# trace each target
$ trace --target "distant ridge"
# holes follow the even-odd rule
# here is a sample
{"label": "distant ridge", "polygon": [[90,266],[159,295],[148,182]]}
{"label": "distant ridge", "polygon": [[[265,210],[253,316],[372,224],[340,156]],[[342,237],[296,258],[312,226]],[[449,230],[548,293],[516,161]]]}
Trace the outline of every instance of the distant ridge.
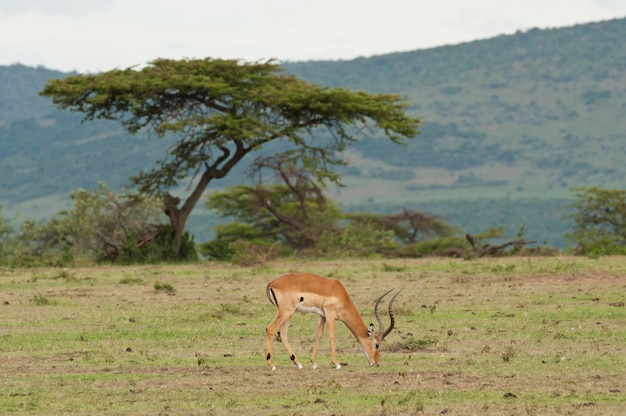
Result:
{"label": "distant ridge", "polygon": [[[569,228],[559,207],[567,204],[573,186],[625,187],[626,116],[626,18],[551,29],[534,29],[461,44],[340,61],[284,62],[285,71],[319,84],[374,92],[403,94],[411,105],[408,111],[425,122],[420,136],[406,147],[390,146],[374,134],[361,140],[348,154],[353,164],[344,171],[345,188],[328,192],[347,209],[387,212],[407,207],[439,214],[461,228],[474,233],[502,224],[513,237],[523,224],[527,238],[562,247],[567,244],[563,237]],[[48,78],[65,77],[68,73],[18,65],[0,66],[0,187],[4,215],[18,213],[20,218],[44,218],[69,205],[69,193],[78,188],[95,188],[100,180],[115,189],[127,184],[127,178],[162,156],[164,142],[126,135],[118,124],[101,121],[80,124],[81,115],[53,109],[50,100],[37,96]],[[210,236],[210,221],[199,206],[194,214],[201,219],[192,228],[198,242]],[[242,181],[241,176],[232,176],[218,186]]]}

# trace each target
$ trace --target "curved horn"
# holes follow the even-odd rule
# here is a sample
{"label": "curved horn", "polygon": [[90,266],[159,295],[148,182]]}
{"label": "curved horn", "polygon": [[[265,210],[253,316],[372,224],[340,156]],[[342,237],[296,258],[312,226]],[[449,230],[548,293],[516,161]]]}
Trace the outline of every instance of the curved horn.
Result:
{"label": "curved horn", "polygon": [[374,313],[379,325],[379,334],[384,332],[384,325],[378,313],[378,307],[383,298],[392,291],[394,290],[392,289],[391,289],[378,298],[375,304],[375,308]]}
{"label": "curved horn", "polygon": [[[392,305],[397,296],[402,292],[403,288],[402,288],[393,296],[389,303],[388,308],[389,315],[390,319],[390,326],[384,333],[383,331],[383,327],[381,324],[380,329],[380,334],[382,331],[382,336],[379,337],[380,342],[381,341],[394,329],[395,321],[392,309]],[[379,325],[380,323],[381,322],[379,318]],[[389,293],[388,291],[385,295]]]}

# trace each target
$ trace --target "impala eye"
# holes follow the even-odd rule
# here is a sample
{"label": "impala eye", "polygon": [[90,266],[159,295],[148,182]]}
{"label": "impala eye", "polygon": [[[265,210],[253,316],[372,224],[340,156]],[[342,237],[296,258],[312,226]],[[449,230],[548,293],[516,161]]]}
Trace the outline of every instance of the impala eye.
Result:
{"label": "impala eye", "polygon": [[378,350],[380,348],[380,344],[376,343],[375,345],[375,349]]}

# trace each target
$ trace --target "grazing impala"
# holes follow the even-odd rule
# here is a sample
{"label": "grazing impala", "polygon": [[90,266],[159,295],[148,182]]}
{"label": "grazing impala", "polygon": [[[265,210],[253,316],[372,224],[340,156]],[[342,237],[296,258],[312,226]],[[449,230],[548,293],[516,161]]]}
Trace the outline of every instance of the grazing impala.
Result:
{"label": "grazing impala", "polygon": [[296,311],[304,313],[315,313],[319,315],[314,347],[311,357],[312,367],[317,369],[316,356],[320,340],[323,334],[324,324],[328,323],[332,363],[337,369],[342,368],[336,357],[334,320],[340,320],[345,324],[363,347],[366,358],[370,365],[379,365],[379,354],[380,344],[383,340],[394,328],[394,317],[392,311],[393,302],[400,292],[396,293],[389,303],[388,308],[390,319],[390,326],[385,332],[383,323],[378,314],[378,306],[381,301],[391,290],[382,295],[375,303],[375,315],[379,324],[379,332],[375,333],[374,324],[366,325],[360,315],[343,285],[337,280],[333,280],[309,273],[293,273],[284,275],[269,283],[267,287],[267,295],[270,301],[278,310],[276,317],[269,325],[266,330],[267,336],[267,362],[272,370],[277,369],[273,363],[272,350],[272,342],[275,334],[278,329],[278,336],[284,344],[293,362],[301,369],[302,365],[296,357],[288,341],[287,333],[292,318]]}

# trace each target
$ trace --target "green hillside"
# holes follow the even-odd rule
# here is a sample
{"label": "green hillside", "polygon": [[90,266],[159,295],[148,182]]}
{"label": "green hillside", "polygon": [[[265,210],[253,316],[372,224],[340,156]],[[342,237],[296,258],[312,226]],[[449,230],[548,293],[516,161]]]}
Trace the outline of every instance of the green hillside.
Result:
{"label": "green hillside", "polygon": [[[570,230],[559,207],[567,204],[571,187],[596,185],[623,189],[626,172],[624,161],[626,141],[626,18],[549,30],[535,29],[457,45],[343,61],[285,62],[284,69],[312,82],[352,89],[403,94],[411,104],[409,112],[425,121],[421,135],[406,147],[393,146],[373,133],[348,151],[352,165],[343,170],[346,187],[330,192],[346,209],[391,212],[406,207],[438,214],[467,231],[475,233],[504,224],[510,237],[524,224],[527,239],[564,247],[563,235]],[[115,189],[128,183],[127,178],[161,157],[167,142],[126,135],[116,123],[100,121],[80,124],[80,115],[54,109],[49,100],[38,96],[47,79],[68,75],[47,69],[16,65],[0,68],[0,190],[5,213],[19,213],[19,218],[46,217],[69,204],[69,193],[78,188],[95,188],[100,180]],[[199,205],[190,226],[200,242],[209,236],[211,220]],[[214,185],[219,186],[244,180],[240,174]]]}

